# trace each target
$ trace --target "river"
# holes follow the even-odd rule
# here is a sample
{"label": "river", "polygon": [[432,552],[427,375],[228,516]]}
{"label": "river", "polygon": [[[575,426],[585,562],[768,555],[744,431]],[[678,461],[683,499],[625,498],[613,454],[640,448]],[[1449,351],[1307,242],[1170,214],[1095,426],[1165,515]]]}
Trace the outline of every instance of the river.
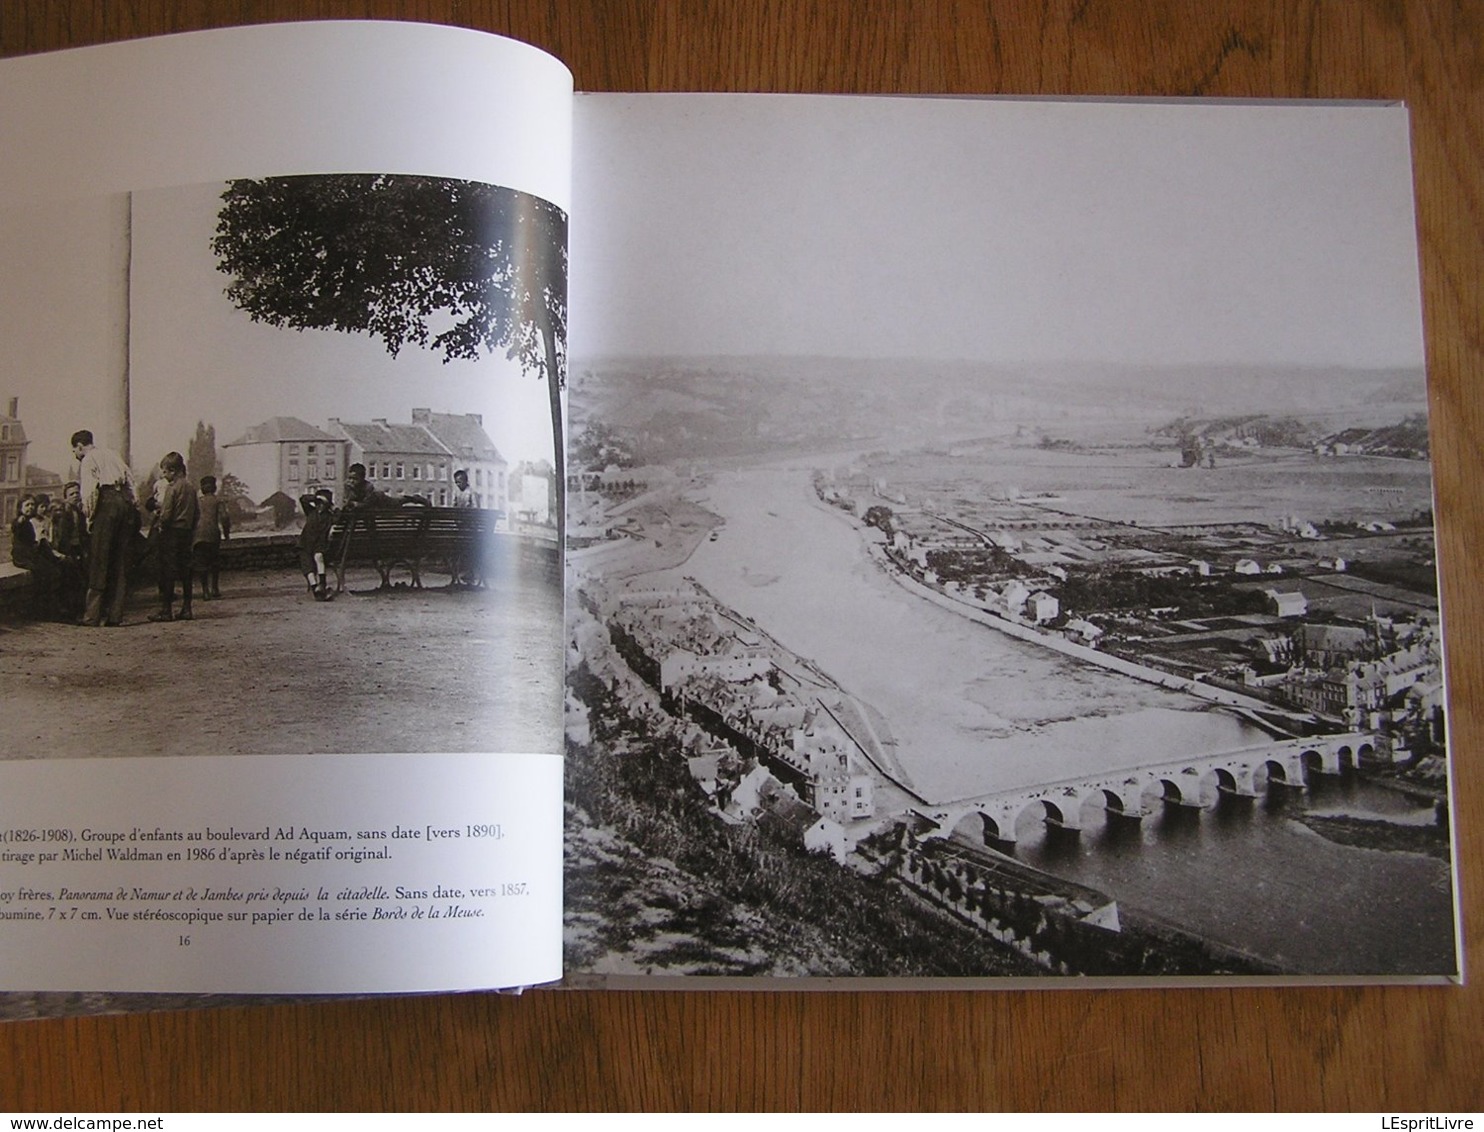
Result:
{"label": "river", "polygon": [[[750,616],[782,644],[816,664],[884,719],[913,790],[936,802],[1265,741],[1260,729],[1193,696],[1162,689],[1012,638],[909,594],[869,558],[854,522],[815,500],[806,466],[776,466],[716,472],[696,498],[726,521],[716,540],[703,542],[679,572],[694,577],[720,601]],[[1039,823],[1023,818],[1016,853],[1029,862],[1107,892],[1123,903],[1305,972],[1362,974],[1447,972],[1453,969],[1452,899],[1448,865],[1425,855],[1341,846],[1319,836],[1279,807],[1241,803],[1196,814],[1153,815],[1130,831],[1096,822],[1077,839],[1050,838]],[[1335,804],[1363,816],[1394,809],[1395,802],[1358,783],[1286,805]]]}
{"label": "river", "polygon": [[727,521],[717,540],[702,544],[681,571],[694,577],[721,601],[753,618],[789,649],[812,660],[848,691],[871,705],[886,719],[914,790],[932,802],[942,802],[1196,753],[1232,750],[1266,741],[1266,734],[1239,717],[1211,709],[1203,699],[1143,683],[995,631],[908,593],[870,559],[853,520],[816,500],[804,468],[765,468],[717,474],[699,499]]}

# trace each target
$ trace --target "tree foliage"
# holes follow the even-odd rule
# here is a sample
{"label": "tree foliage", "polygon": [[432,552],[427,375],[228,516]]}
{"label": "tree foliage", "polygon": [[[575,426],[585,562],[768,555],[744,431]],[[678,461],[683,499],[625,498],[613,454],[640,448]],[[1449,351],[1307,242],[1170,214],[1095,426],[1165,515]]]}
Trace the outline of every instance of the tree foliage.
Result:
{"label": "tree foliage", "polygon": [[372,335],[394,356],[410,345],[441,353],[443,360],[474,359],[498,349],[548,385],[559,491],[564,482],[560,394],[565,379],[567,302],[567,217],[559,208],[537,197],[508,188],[476,182],[399,175],[341,174],[231,181],[224,192],[213,247],[219,270],[231,277],[226,296],[256,321],[290,329],[324,329]]}
{"label": "tree foliage", "polygon": [[197,482],[202,476],[211,475],[220,479],[222,472],[222,465],[216,450],[214,426],[207,425],[202,421],[198,420],[195,432],[187,448],[186,459],[188,474]]}
{"label": "tree foliage", "polygon": [[893,533],[893,513],[889,508],[879,505],[873,505],[867,509],[863,518],[865,525],[878,527],[889,539]]}

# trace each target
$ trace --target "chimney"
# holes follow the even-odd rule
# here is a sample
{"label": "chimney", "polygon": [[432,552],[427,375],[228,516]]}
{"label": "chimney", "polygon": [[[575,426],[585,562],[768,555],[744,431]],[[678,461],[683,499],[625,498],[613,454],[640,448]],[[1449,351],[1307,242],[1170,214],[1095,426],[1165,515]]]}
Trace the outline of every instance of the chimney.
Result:
{"label": "chimney", "polygon": [[411,420],[413,424],[419,424],[426,425],[431,423],[431,411],[427,408],[413,408],[411,411]]}
{"label": "chimney", "polygon": [[9,399],[8,406],[8,410],[7,415],[13,419],[18,419],[18,397],[13,396]]}
{"label": "chimney", "polygon": [[372,423],[383,428],[388,428],[387,418],[373,418]]}

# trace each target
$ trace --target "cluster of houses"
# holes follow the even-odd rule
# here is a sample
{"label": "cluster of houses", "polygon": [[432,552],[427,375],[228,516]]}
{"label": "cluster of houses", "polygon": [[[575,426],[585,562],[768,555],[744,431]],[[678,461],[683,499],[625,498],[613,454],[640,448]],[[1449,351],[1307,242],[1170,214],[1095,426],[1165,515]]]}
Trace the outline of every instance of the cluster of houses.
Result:
{"label": "cluster of houses", "polygon": [[[1442,743],[1442,681],[1436,630],[1421,620],[1391,621],[1373,616],[1367,626],[1307,622],[1310,603],[1297,578],[1283,578],[1295,563],[1231,555],[1224,564],[1135,545],[1102,525],[1068,517],[1066,524],[1004,506],[996,525],[980,528],[907,504],[903,495],[880,480],[843,484],[821,476],[816,485],[822,500],[859,516],[880,530],[884,551],[906,574],[971,607],[1093,647],[1109,647],[1133,661],[1186,676],[1232,682],[1256,696],[1354,728],[1381,729],[1392,734],[1399,750],[1418,737],[1425,745]],[[1212,578],[1224,574],[1242,589],[1258,585],[1266,615],[1226,617],[1224,628],[1167,619],[1175,610],[1150,609],[1111,618],[1063,608],[1058,598],[1071,567],[1110,569],[1158,577]],[[1288,537],[1322,538],[1314,524],[1287,514],[1274,525]],[[1332,555],[1303,564],[1331,574],[1346,574],[1351,563]],[[1204,655],[1217,667],[1203,676],[1188,649],[1199,637],[1209,647]],[[1396,530],[1391,523],[1377,520],[1356,525],[1363,532],[1383,534]],[[1121,643],[1105,644],[1105,626],[1119,627]],[[1219,662],[1222,636],[1230,636],[1234,654]]]}
{"label": "cluster of houses", "polygon": [[511,491],[510,469],[483,428],[482,415],[435,412],[417,407],[406,424],[381,418],[360,424],[331,417],[324,430],[292,416],[277,416],[252,426],[221,448],[223,470],[241,480],[253,502],[260,503],[278,493],[293,499],[324,486],[339,498],[348,467],[359,462],[366,467],[368,480],[378,489],[393,494],[422,495],[435,505],[449,505],[454,489],[453,472],[466,469],[478,507],[509,512]]}
{"label": "cluster of houses", "polygon": [[[874,778],[857,768],[859,747],[842,721],[839,703],[829,690],[793,673],[782,649],[745,620],[716,603],[690,583],[674,587],[622,590],[603,596],[600,606],[588,595],[603,620],[614,649],[636,675],[658,693],[664,709],[697,725],[715,744],[691,758],[691,771],[724,815],[735,819],[760,817],[794,827],[808,849],[827,849],[839,856],[849,847],[844,827],[875,815]],[[727,775],[727,766],[748,767],[737,779]]]}
{"label": "cluster of houses", "polygon": [[[223,446],[220,453],[224,473],[237,477],[253,504],[261,506],[277,495],[292,501],[319,488],[329,488],[340,500],[348,468],[357,462],[365,466],[371,485],[390,494],[421,495],[437,506],[451,503],[454,472],[466,470],[476,506],[509,514],[517,512],[536,523],[549,521],[549,478],[512,470],[484,429],[482,414],[437,412],[415,407],[406,423],[377,419],[362,424],[331,418],[323,429],[293,416],[276,416],[254,425]],[[60,493],[61,476],[27,464],[29,444],[16,396],[10,398],[0,419],[0,513],[13,518],[21,495],[44,489]]]}
{"label": "cluster of houses", "polygon": [[1435,627],[1425,622],[1398,622],[1374,615],[1366,626],[1301,624],[1290,634],[1266,637],[1258,642],[1271,671],[1260,675],[1256,668],[1244,669],[1244,680],[1255,688],[1268,688],[1278,702],[1344,723],[1346,727],[1388,731],[1403,737],[1413,735],[1430,743],[1442,744],[1443,686],[1439,645]]}

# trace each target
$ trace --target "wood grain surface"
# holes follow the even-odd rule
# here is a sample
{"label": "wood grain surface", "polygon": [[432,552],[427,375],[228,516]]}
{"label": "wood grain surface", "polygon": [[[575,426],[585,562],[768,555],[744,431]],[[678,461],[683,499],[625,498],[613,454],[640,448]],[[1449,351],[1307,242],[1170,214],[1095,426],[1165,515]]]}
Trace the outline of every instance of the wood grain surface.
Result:
{"label": "wood grain surface", "polygon": [[[1484,984],[1458,988],[1411,987],[946,993],[532,993],[520,998],[470,995],[249,1007],[11,1023],[0,1026],[0,1110],[414,1109],[1090,1109],[1477,1110],[1484,1107]],[[766,0],[2,0],[0,54],[14,55],[182,30],[295,18],[372,17],[448,22],[513,35],[563,57],[581,89],[1234,96],[1406,99],[1412,108],[1452,713],[1456,809],[1470,969],[1479,974],[1484,926],[1484,717],[1474,697],[1484,664],[1484,614],[1478,552],[1484,529],[1484,342],[1480,280],[1484,269],[1484,6],[1476,0],[1251,0],[1245,3],[1142,0],[859,0],[849,3]]]}

